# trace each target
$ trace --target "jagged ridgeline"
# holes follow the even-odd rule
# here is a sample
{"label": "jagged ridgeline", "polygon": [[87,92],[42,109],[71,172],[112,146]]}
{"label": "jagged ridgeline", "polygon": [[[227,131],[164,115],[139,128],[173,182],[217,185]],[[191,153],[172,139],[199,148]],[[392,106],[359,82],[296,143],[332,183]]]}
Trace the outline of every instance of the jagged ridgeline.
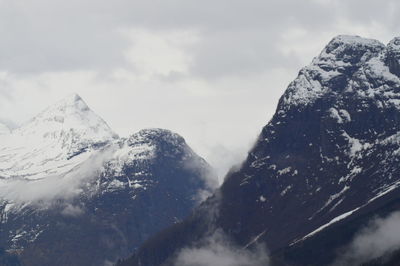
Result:
{"label": "jagged ridgeline", "polygon": [[190,218],[166,230],[149,240],[129,259],[119,264],[143,266],[173,265],[175,258],[182,248],[198,246],[201,239],[211,234],[215,230],[222,230],[237,246],[250,250],[258,243],[264,243],[268,248],[273,265],[330,265],[335,259],[339,249],[351,242],[356,232],[376,216],[384,217],[393,211],[400,209],[400,66],[400,38],[396,38],[386,45],[374,40],[351,36],[338,36],[331,41],[311,64],[301,69],[298,76],[289,86],[280,100],[275,114],[272,119],[263,129],[255,145],[239,170],[229,173],[222,186],[210,199],[202,204]]}
{"label": "jagged ridgeline", "polygon": [[10,131],[5,125],[0,125],[0,265],[111,265],[119,258],[128,256],[148,237],[160,230],[179,221],[190,214],[192,208],[198,203],[203,192],[211,189],[208,177],[213,179],[213,173],[209,165],[191,150],[182,137],[170,131],[162,129],[145,129],[126,138],[119,138],[103,120],[93,112],[79,96],[74,94],[50,107],[19,128]]}

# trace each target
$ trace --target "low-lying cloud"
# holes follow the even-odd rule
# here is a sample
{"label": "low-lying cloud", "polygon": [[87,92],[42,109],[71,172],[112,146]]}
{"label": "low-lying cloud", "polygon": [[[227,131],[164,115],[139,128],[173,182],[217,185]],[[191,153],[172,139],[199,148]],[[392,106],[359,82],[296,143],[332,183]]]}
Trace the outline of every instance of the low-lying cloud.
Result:
{"label": "low-lying cloud", "polygon": [[[0,198],[8,202],[19,204],[31,203],[35,204],[48,205],[55,200],[70,200],[84,191],[86,184],[90,184],[99,174],[102,169],[104,163],[112,157],[113,147],[95,153],[86,160],[67,173],[60,175],[51,175],[39,180],[32,181],[21,179],[0,179]],[[66,211],[70,214],[72,210],[71,209]],[[75,215],[77,210],[74,210]]]}
{"label": "low-lying cloud", "polygon": [[247,250],[234,244],[220,231],[216,231],[213,235],[202,241],[198,247],[186,248],[180,252],[175,261],[175,266],[216,266],[214,265],[223,266],[269,266],[269,257],[264,247],[260,245],[251,250]]}
{"label": "low-lying cloud", "polygon": [[345,252],[339,256],[339,257],[332,266],[347,266],[360,265],[375,259],[380,258],[400,249],[400,212],[395,212],[385,218],[378,218],[373,220],[363,229],[358,233],[356,235],[352,242],[345,248]]}
{"label": "low-lying cloud", "polygon": [[84,213],[84,209],[80,206],[71,204],[67,204],[63,210],[61,212],[62,215],[66,216],[75,217],[79,216]]}

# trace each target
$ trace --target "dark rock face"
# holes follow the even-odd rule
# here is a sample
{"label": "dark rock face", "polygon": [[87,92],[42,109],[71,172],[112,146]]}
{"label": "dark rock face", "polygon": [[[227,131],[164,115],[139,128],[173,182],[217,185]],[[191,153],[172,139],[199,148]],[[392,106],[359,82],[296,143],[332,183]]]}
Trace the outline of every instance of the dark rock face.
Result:
{"label": "dark rock face", "polygon": [[390,72],[398,76],[399,78],[400,74],[400,38],[394,38],[388,45],[387,51],[386,64],[388,65]]}
{"label": "dark rock face", "polygon": [[[396,193],[400,184],[399,174],[400,91],[397,38],[386,46],[377,41],[349,36],[335,37],[311,64],[302,69],[281,98],[275,115],[263,129],[254,147],[239,170],[229,174],[216,196],[203,204],[191,218],[150,240],[129,260],[121,265],[170,265],[173,257],[180,248],[191,245],[208,233],[210,228],[205,209],[215,209],[212,228],[220,228],[240,245],[246,248],[256,237],[258,242],[266,243],[274,259],[284,260],[292,265],[327,265],[332,261],[336,249],[350,241],[356,230],[376,214],[385,214],[388,203],[397,200]],[[322,252],[319,256],[312,252],[313,248]],[[343,231],[344,237],[334,238]],[[394,204],[392,210],[396,210],[399,206]],[[165,251],[168,242],[169,248]]]}
{"label": "dark rock face", "polygon": [[20,263],[17,257],[17,256],[9,254],[3,249],[0,249],[0,265],[9,266],[20,266]]}
{"label": "dark rock face", "polygon": [[[0,208],[1,219],[0,230],[0,247],[4,247],[11,254],[18,255],[21,265],[112,265],[118,258],[127,257],[145,240],[160,230],[185,218],[199,201],[198,194],[200,190],[210,190],[204,176],[213,174],[209,165],[189,148],[182,137],[167,130],[149,129],[137,133],[113,146],[117,151],[110,158],[97,178],[91,179],[89,183],[84,185],[80,194],[71,200],[62,200],[52,201],[50,206],[39,205],[27,205],[6,212],[7,203]],[[11,256],[9,261],[16,258]],[[115,155],[120,153],[124,156]]]}

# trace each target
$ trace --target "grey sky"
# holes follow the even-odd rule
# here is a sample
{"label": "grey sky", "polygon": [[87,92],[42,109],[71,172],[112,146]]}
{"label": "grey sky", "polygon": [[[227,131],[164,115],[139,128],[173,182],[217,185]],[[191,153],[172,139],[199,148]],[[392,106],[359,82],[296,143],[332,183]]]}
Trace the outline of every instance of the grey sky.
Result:
{"label": "grey sky", "polygon": [[333,36],[340,34],[352,34],[378,39],[385,43],[398,34],[399,1],[365,0],[223,0],[155,0],[151,1],[125,0],[68,0],[0,0],[0,120],[20,124],[48,105],[73,92],[79,93],[96,113],[102,116],[118,134],[124,136],[146,127],[162,127],[171,129],[184,136],[192,147],[207,159],[222,172],[234,162],[239,161],[261,129],[268,121],[274,112],[278,99],[290,81],[294,79],[300,67],[310,62]]}

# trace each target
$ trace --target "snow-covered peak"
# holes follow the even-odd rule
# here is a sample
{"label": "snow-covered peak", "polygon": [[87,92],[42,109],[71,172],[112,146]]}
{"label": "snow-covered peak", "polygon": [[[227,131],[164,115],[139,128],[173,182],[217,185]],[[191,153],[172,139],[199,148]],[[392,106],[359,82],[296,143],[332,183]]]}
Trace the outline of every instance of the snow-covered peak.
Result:
{"label": "snow-covered peak", "polygon": [[[140,162],[157,160],[157,158],[171,158],[178,163],[181,163],[192,159],[197,158],[199,165],[201,160],[186,143],[183,137],[169,130],[157,128],[152,128],[148,129],[144,129],[131,135],[127,139],[121,140],[119,149],[114,153],[113,158],[110,162],[108,168],[114,171],[114,175],[119,175],[125,166]],[[204,163],[204,167],[208,168],[209,166]]]}
{"label": "snow-covered peak", "polygon": [[336,69],[341,70],[347,66],[351,66],[358,65],[366,61],[373,56],[382,51],[385,47],[382,43],[376,40],[363,38],[356,36],[343,35],[339,35],[331,40],[318,57],[313,60],[312,65],[316,65],[323,69],[328,70],[332,70]]}
{"label": "snow-covered peak", "polygon": [[12,131],[11,134],[5,135],[0,143],[0,176],[7,178],[16,177],[20,178],[35,179],[41,178],[45,176],[59,174],[68,171],[85,159],[94,151],[108,143],[112,142],[119,137],[110,129],[105,121],[93,112],[82,99],[79,95],[73,94],[49,107],[40,113],[23,126]]}
{"label": "snow-covered peak", "polygon": [[[307,66],[300,71],[298,76],[289,86],[280,103],[280,109],[283,111],[289,109],[294,106],[305,106],[313,102],[317,99],[331,92],[340,94],[347,89],[355,89],[349,87],[352,79],[356,76],[359,82],[367,82],[368,76],[377,79],[382,79],[392,78],[390,72],[394,73],[397,69],[397,65],[392,62],[388,65],[395,65],[386,69],[384,59],[388,49],[385,45],[376,40],[364,38],[357,36],[339,35],[331,40],[318,56]],[[392,41],[394,48],[397,41]]]}
{"label": "snow-covered peak", "polygon": [[181,145],[185,142],[183,138],[179,135],[178,134],[166,129],[154,128],[150,128],[148,129],[144,129],[130,136],[128,140],[129,143],[135,143],[143,141],[152,142],[156,141],[159,142],[163,141],[163,142],[171,144],[175,146]]}
{"label": "snow-covered peak", "polygon": [[74,93],[74,94],[69,95],[63,99],[48,107],[41,112],[36,116],[29,121],[28,124],[39,121],[53,121],[63,123],[62,119],[72,115],[76,115],[78,113],[84,114],[86,113],[90,113],[91,111],[88,106],[79,95]]}
{"label": "snow-covered peak", "polygon": [[24,137],[28,139],[58,141],[70,153],[74,153],[94,145],[111,141],[118,138],[105,121],[92,111],[78,94],[73,94],[49,107],[40,113],[26,124],[14,131],[13,135]]}
{"label": "snow-covered peak", "polygon": [[374,39],[364,38],[359,36],[351,35],[338,35],[331,40],[325,48],[325,49],[328,53],[340,47],[341,47],[342,50],[344,47],[356,47],[358,48],[363,47],[367,49],[374,49],[375,47],[380,48],[384,48],[384,45],[379,41]]}
{"label": "snow-covered peak", "polygon": [[64,98],[48,108],[49,109],[62,109],[66,110],[71,109],[79,110],[83,112],[89,110],[89,107],[79,95],[75,93],[73,93]]}
{"label": "snow-covered peak", "polygon": [[138,132],[133,134],[127,139],[125,143],[129,150],[130,156],[128,156],[132,159],[140,158],[143,159],[151,159],[155,157],[162,156],[171,156],[177,158],[181,155],[187,157],[193,156],[193,151],[189,148],[184,139],[180,135],[169,130],[157,128],[150,128],[148,129],[143,129]]}

